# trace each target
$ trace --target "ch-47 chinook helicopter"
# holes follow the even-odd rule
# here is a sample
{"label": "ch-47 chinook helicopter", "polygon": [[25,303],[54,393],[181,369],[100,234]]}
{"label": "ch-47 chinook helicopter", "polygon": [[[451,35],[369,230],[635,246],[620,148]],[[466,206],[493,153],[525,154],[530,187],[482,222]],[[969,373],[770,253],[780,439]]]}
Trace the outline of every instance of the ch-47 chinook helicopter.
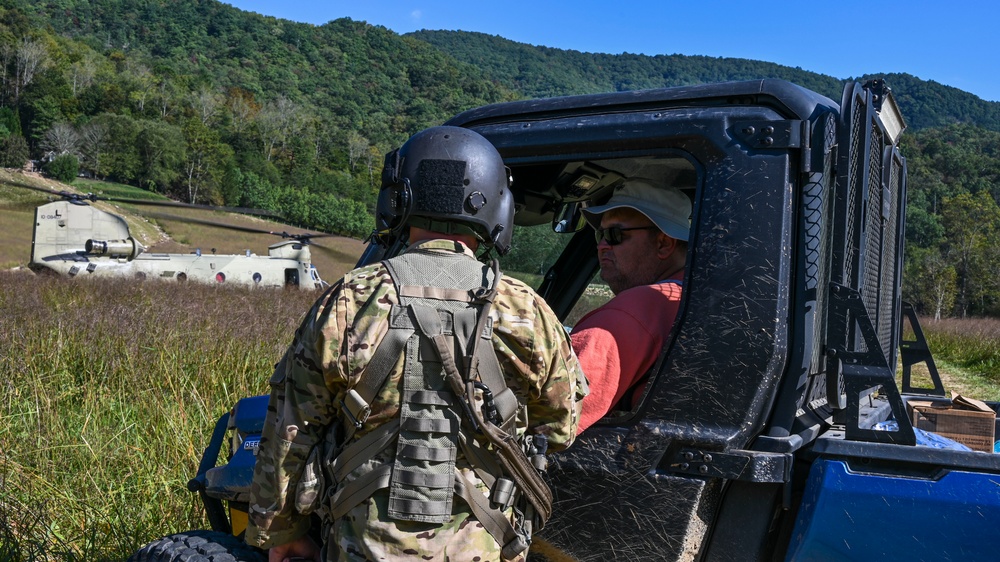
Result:
{"label": "ch-47 chinook helicopter", "polygon": [[319,289],[326,285],[312,263],[309,246],[312,238],[329,235],[323,234],[291,234],[184,218],[188,222],[198,222],[248,232],[275,234],[285,239],[270,246],[267,256],[256,255],[247,250],[245,254],[205,254],[199,250],[189,254],[147,252],[145,247],[131,235],[126,221],[121,217],[94,207],[91,203],[100,200],[131,203],[206,208],[245,212],[250,210],[182,204],[168,201],[160,202],[58,192],[33,188],[62,198],[40,206],[36,210],[29,268],[37,272],[53,272],[74,278],[89,277],[101,278],[160,279],[180,282],[189,281],[218,284],[275,287],[291,286],[306,289]]}

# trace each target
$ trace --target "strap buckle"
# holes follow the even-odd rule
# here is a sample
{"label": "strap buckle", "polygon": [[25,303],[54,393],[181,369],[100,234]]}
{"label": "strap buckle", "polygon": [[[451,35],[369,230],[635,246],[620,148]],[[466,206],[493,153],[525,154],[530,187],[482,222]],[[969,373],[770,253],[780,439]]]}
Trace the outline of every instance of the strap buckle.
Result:
{"label": "strap buckle", "polygon": [[371,412],[370,406],[355,389],[349,389],[344,399],[341,402],[342,410],[354,425],[356,429],[360,429],[369,416]]}

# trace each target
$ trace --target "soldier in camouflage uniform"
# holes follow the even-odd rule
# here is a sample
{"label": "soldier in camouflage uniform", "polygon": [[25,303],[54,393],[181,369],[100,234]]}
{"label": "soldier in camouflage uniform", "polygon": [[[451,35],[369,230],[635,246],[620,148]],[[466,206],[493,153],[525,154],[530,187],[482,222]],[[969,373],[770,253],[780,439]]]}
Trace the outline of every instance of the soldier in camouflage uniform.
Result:
{"label": "soldier in camouflage uniform", "polygon": [[[400,315],[392,313],[409,297],[401,293],[399,277],[407,278],[406,288],[413,284],[413,271],[434,299],[449,291],[449,272],[467,269],[478,284],[492,284],[496,291],[485,321],[492,329],[481,338],[491,344],[516,408],[506,425],[513,435],[545,435],[549,453],[569,446],[574,438],[586,382],[563,327],[544,301],[528,286],[478,262],[474,252],[482,245],[502,253],[509,249],[513,207],[508,187],[509,175],[494,147],[471,130],[437,126],[417,134],[387,159],[377,218],[380,233],[408,234],[409,247],[397,257],[354,270],[322,296],[308,314],[271,379],[272,391],[254,473],[247,543],[269,550],[270,561],[299,557],[321,561],[320,547],[309,537],[311,512],[322,513],[325,560],[388,560],[405,559],[472,561],[524,560],[526,544],[514,549],[476,517],[485,498],[506,522],[523,518],[525,507],[491,504],[492,460],[470,461],[486,448],[469,430],[470,420],[443,389],[411,388],[412,361],[441,365],[427,346],[393,356],[390,360],[379,359],[377,350]],[[404,427],[389,435],[386,430],[421,408],[436,408],[450,432],[429,434],[453,451],[445,486],[431,494],[446,493],[447,503],[407,501],[395,473],[403,473],[399,451],[421,449]],[[377,364],[383,364],[388,376],[361,409],[355,406],[363,375]],[[382,466],[385,480],[371,493],[349,490],[375,473]],[[435,396],[449,405],[413,406],[403,396]],[[373,441],[383,439],[350,461],[343,459],[351,445]],[[478,390],[472,407],[481,409],[488,399]],[[447,508],[437,515],[422,513],[422,506],[433,512],[433,504]],[[437,475],[421,475],[419,482],[433,482]],[[423,449],[425,458],[436,456]]]}

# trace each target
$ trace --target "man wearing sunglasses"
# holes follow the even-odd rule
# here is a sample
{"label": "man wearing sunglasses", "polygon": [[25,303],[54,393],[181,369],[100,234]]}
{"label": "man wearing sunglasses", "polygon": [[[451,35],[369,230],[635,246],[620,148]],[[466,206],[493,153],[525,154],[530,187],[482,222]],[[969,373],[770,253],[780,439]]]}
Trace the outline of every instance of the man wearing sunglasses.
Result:
{"label": "man wearing sunglasses", "polygon": [[630,409],[640,393],[674,323],[681,296],[692,207],[689,197],[676,188],[657,186],[647,179],[629,179],[606,204],[585,210],[587,220],[595,229],[602,278],[616,295],[612,300],[583,317],[572,330],[571,341],[590,384],[590,395],[584,400],[578,431],[584,430],[613,409]]}

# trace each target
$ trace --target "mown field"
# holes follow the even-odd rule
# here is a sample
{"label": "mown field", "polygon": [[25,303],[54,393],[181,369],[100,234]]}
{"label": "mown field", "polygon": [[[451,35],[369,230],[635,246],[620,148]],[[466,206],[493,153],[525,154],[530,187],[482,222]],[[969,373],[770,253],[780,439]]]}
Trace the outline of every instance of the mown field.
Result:
{"label": "mown field", "polygon": [[936,322],[926,319],[921,320],[921,325],[941,375],[946,391],[989,401],[1000,401],[1000,319],[976,318],[972,319],[946,319]]}

